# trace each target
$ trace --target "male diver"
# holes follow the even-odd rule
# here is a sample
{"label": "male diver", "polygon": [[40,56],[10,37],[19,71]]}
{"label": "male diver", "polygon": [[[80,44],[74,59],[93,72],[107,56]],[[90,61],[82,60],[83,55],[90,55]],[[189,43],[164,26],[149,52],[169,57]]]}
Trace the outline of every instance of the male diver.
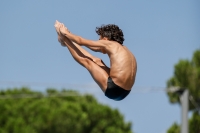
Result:
{"label": "male diver", "polygon": [[[134,56],[128,49],[128,48],[123,45],[124,38],[122,30],[118,26],[113,24],[103,25],[99,27],[96,27],[96,32],[99,36],[99,40],[95,41],[86,39],[80,36],[75,35],[68,30],[63,23],[61,23],[56,20],[55,25],[56,31],[58,35],[58,40],[62,46],[66,46],[70,52],[72,56],[77,62],[88,70],[94,80],[99,86],[108,98],[118,101],[124,99],[130,92],[135,81],[137,66],[136,60]],[[94,56],[89,53],[84,49],[80,46],[85,46],[92,50],[96,52],[100,52],[104,54],[107,54],[110,59],[110,68],[105,65],[101,59]]]}

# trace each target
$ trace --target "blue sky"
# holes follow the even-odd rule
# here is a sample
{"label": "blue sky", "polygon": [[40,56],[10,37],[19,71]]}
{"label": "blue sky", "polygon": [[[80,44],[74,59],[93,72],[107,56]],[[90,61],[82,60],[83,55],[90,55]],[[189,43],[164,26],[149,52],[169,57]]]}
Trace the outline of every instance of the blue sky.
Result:
{"label": "blue sky", "polygon": [[[66,87],[88,93],[94,94],[100,102],[107,104],[114,108],[118,108],[122,114],[124,114],[126,120],[133,123],[133,130],[137,133],[163,133],[175,122],[180,123],[181,118],[180,113],[180,106],[170,104],[164,88],[166,87],[166,82],[173,74],[173,66],[181,59],[191,59],[192,55],[195,50],[200,48],[200,1],[161,1],[157,0],[147,1],[143,0],[139,1],[108,1],[104,0],[98,1],[94,1],[90,0],[86,1],[75,0],[71,1],[63,1],[59,0],[55,1],[11,1],[2,0],[0,7],[0,84],[0,88],[26,85],[33,89],[43,91],[48,87],[55,87],[59,89]],[[97,40],[98,36],[95,32],[95,27],[105,24],[117,24],[123,30],[125,39],[124,44],[130,49],[137,59],[138,67],[136,81],[132,91],[128,97],[122,101],[118,102],[107,99],[101,91],[95,84],[89,73],[81,66],[75,62],[66,48],[62,47],[57,41],[57,36],[54,27],[55,20],[59,20],[65,24],[71,32],[91,40]],[[99,53],[95,53],[87,49],[91,53],[103,59],[104,62],[109,66],[109,60],[107,56]],[[159,89],[159,91],[147,91],[153,87]]]}

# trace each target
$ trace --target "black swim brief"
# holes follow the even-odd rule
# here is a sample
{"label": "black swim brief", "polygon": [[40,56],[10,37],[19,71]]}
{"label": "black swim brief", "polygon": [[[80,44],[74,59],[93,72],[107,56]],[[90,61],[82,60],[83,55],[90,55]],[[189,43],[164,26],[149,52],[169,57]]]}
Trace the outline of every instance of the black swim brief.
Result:
{"label": "black swim brief", "polygon": [[105,92],[105,96],[106,96],[111,99],[118,101],[119,101],[125,98],[130,92],[130,90],[126,90],[120,87],[113,82],[112,78],[108,77],[107,86],[107,88]]}

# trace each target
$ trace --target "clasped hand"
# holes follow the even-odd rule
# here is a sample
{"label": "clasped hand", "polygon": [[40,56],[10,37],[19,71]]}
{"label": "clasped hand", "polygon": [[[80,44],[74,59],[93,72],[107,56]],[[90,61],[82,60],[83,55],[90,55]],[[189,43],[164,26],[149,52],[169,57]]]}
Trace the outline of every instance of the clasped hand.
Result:
{"label": "clasped hand", "polygon": [[70,33],[68,29],[66,28],[64,24],[59,22],[59,21],[56,20],[54,27],[55,27],[58,34],[60,35],[61,34],[65,36],[67,33]]}

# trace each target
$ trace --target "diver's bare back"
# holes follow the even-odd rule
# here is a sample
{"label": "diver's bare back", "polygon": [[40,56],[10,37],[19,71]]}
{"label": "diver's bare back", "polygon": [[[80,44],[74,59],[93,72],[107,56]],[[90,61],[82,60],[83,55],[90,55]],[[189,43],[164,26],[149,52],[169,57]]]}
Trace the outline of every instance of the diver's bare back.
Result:
{"label": "diver's bare back", "polygon": [[124,46],[116,42],[112,41],[110,46],[107,50],[109,51],[107,53],[110,58],[110,76],[116,84],[125,89],[126,90],[131,90],[132,87],[135,81],[135,78],[137,69],[137,65],[136,60],[133,54]]}

